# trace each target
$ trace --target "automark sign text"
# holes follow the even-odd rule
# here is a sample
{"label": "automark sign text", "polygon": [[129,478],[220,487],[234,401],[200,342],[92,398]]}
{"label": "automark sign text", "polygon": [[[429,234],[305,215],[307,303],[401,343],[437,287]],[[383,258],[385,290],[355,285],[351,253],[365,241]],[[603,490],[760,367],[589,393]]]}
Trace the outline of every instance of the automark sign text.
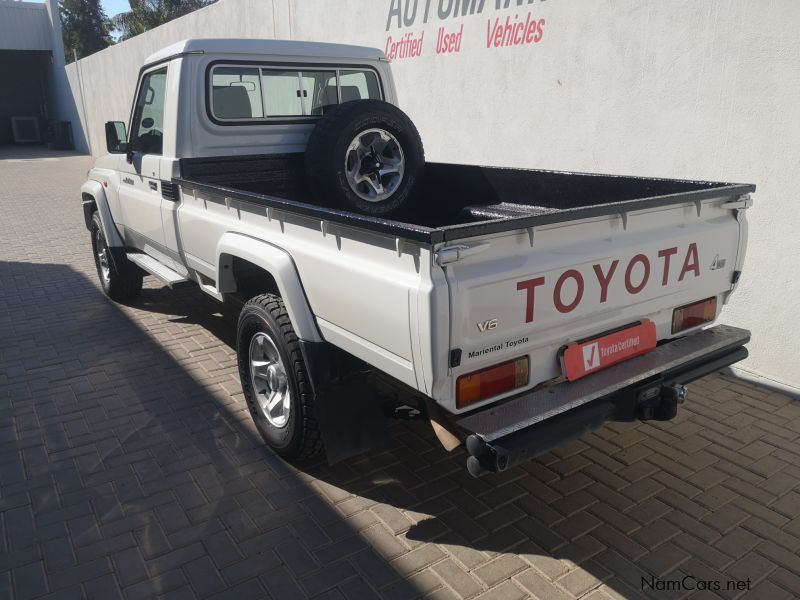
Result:
{"label": "automark sign text", "polygon": [[443,20],[477,14],[481,14],[487,9],[496,11],[523,6],[546,1],[544,0],[391,0],[387,22],[386,31],[390,30],[393,26],[397,28],[410,27],[414,26],[421,17],[423,25],[429,22],[429,18]]}

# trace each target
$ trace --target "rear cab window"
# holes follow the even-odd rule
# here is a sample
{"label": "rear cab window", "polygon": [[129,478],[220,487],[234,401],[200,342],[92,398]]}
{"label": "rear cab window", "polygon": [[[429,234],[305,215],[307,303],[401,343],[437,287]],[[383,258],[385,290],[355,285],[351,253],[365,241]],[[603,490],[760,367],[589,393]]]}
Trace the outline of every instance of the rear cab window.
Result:
{"label": "rear cab window", "polygon": [[313,121],[340,103],[363,99],[382,99],[382,90],[377,72],[367,67],[362,68],[310,67],[306,69],[278,67],[266,65],[242,65],[218,63],[209,68],[207,101],[208,112],[213,121],[220,124],[250,124],[302,120]]}

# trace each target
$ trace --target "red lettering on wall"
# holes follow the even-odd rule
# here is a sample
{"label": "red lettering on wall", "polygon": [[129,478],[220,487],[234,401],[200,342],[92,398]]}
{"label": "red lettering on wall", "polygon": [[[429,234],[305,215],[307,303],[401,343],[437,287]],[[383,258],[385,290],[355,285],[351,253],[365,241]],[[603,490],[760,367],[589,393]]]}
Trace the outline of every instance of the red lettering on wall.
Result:
{"label": "red lettering on wall", "polygon": [[463,23],[457,32],[448,33],[443,26],[439,28],[436,47],[436,53],[441,54],[456,53],[460,52],[464,26]]}
{"label": "red lettering on wall", "polygon": [[545,19],[541,19],[538,21],[537,28],[537,32],[533,41],[537,43],[540,42],[543,37],[543,33],[544,27],[546,22]]}
{"label": "red lettering on wall", "polygon": [[414,58],[421,56],[424,42],[424,32],[416,39],[413,33],[409,32],[398,39],[388,36],[385,48],[385,54],[388,59],[393,60],[397,59]]}
{"label": "red lettering on wall", "polygon": [[487,31],[486,48],[496,48],[539,43],[542,39],[545,20],[540,18],[537,22],[532,13],[528,13],[524,21],[520,19],[519,15],[515,15],[513,21],[510,15],[503,24],[500,18],[487,20]]}

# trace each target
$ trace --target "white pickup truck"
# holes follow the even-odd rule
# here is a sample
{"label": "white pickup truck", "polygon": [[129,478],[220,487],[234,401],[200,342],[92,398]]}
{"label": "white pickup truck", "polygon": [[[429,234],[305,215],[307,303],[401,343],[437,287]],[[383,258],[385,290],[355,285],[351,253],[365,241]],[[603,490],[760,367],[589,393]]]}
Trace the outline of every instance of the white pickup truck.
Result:
{"label": "white pickup truck", "polygon": [[[413,171],[419,178],[414,207],[394,218],[329,206],[311,191],[315,174],[304,156],[312,132],[328,126],[336,108],[367,102],[372,108],[398,104],[389,65],[381,50],[353,46],[285,41],[200,39],[181,42],[151,56],[141,69],[128,130],[122,122],[106,123],[108,154],[97,159],[80,191],[102,288],[115,301],[131,301],[141,292],[143,275],[153,275],[170,287],[192,281],[216,300],[241,299],[236,348],[242,385],[252,416],[266,442],[281,456],[301,459],[325,448],[331,461],[359,452],[386,438],[386,416],[428,417],[448,450],[465,442],[468,468],[473,475],[501,471],[592,430],[607,420],[671,419],[686,393],[684,384],[747,357],[748,331],[713,323],[738,283],[744,261],[751,185],[429,163],[413,165],[411,157],[387,150],[382,159],[368,143],[374,173],[343,166],[351,189],[368,203],[384,193],[392,176]],[[388,148],[401,129],[371,127]],[[366,124],[349,132],[351,150],[363,143]],[[389,162],[395,174],[378,181]]]}

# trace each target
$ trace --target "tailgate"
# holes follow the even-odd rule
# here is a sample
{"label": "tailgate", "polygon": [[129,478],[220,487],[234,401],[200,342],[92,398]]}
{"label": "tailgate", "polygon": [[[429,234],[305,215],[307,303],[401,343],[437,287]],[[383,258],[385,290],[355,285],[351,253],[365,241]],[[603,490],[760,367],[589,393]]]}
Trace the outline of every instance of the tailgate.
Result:
{"label": "tailgate", "polygon": [[[449,392],[436,399],[452,412],[464,412],[515,394],[562,375],[559,354],[566,344],[594,337],[647,319],[655,324],[657,340],[675,337],[670,330],[674,308],[700,300],[716,296],[718,312],[733,288],[741,265],[740,236],[745,235],[735,209],[723,206],[730,197],[641,210],[629,213],[540,226],[534,229],[491,235],[448,244],[462,246],[458,253],[446,250],[438,255],[446,275],[450,296],[450,355]],[[530,359],[528,385],[458,410],[455,403],[455,387],[458,376],[526,356]]]}

